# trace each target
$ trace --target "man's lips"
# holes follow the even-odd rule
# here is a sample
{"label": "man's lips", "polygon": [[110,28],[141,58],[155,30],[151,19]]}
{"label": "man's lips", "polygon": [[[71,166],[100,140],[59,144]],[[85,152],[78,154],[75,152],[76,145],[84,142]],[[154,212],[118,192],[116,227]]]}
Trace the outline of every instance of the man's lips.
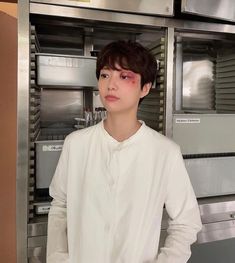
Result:
{"label": "man's lips", "polygon": [[106,97],[105,95],[105,99],[108,101],[114,101],[119,100],[119,98],[115,96],[111,95],[107,95]]}

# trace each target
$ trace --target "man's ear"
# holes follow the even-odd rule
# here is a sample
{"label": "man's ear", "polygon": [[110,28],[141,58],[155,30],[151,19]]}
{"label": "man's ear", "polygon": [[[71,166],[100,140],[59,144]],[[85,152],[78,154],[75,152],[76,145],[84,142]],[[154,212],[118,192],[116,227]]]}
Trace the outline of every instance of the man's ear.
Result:
{"label": "man's ear", "polygon": [[152,85],[151,81],[150,83],[146,83],[143,87],[141,91],[142,95],[141,93],[141,98],[146,97],[144,96],[148,95],[149,92],[152,86]]}

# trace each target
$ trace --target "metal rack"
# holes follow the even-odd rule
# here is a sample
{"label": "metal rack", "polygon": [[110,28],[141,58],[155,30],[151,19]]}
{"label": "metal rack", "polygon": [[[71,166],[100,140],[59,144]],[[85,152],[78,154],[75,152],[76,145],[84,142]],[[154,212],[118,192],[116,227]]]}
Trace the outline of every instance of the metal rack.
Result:
{"label": "metal rack", "polygon": [[221,54],[217,59],[216,67],[217,77],[215,83],[216,81],[215,87],[216,85],[216,108],[217,112],[228,113],[235,113],[235,59],[235,50],[234,50],[229,54]]}
{"label": "metal rack", "polygon": [[29,157],[30,155],[29,168],[29,219],[34,218],[34,203],[35,181],[35,143],[37,137],[38,137],[40,130],[40,87],[36,83],[36,58],[35,54],[40,51],[40,46],[37,38],[37,34],[33,25],[30,28],[30,78],[29,101],[30,117],[29,119],[30,143],[30,152]]}
{"label": "metal rack", "polygon": [[[38,121],[41,114],[38,112],[40,91],[34,82],[35,72],[34,56],[29,56],[37,50],[36,46],[30,44],[29,16],[35,16],[46,17],[52,21],[57,18],[59,23],[68,25],[75,21],[83,26],[101,23],[110,26],[110,24],[114,27],[118,25],[124,28],[133,27],[135,32],[136,27],[147,28],[156,31],[162,30],[165,36],[154,46],[158,48],[152,50],[156,53],[156,57],[160,62],[160,74],[158,80],[156,89],[152,90],[148,99],[144,100],[141,111],[138,113],[146,118],[146,122],[154,128],[170,137],[172,136],[172,130],[174,86],[174,40],[175,32],[180,30],[186,32],[198,32],[235,34],[235,25],[178,20],[170,18],[137,14],[129,14],[125,12],[106,11],[79,7],[78,5],[69,6],[69,1],[63,1],[66,5],[60,4],[60,6],[56,5],[56,1],[29,1],[24,0],[19,2],[19,63],[18,100],[18,151],[17,184],[17,263],[33,262],[45,262],[47,223],[47,217],[34,217],[33,208],[33,201],[35,164],[33,158],[35,147],[32,143],[36,140],[38,133]],[[220,216],[215,219],[205,219],[204,213],[204,229],[199,236],[199,242],[203,243],[218,240],[219,235],[222,239],[235,237],[234,228],[234,219],[228,218],[222,222],[215,222],[215,220],[220,220]],[[214,202],[208,198],[206,206],[203,200],[199,200],[199,205],[201,210],[205,207],[213,210],[217,203],[222,204],[225,208],[228,204],[232,209],[224,212],[232,214],[235,197],[231,196],[231,200],[221,197]],[[221,235],[225,223],[227,229],[225,237]],[[32,28],[32,34],[34,34],[36,28]],[[152,116],[155,116],[155,120],[152,124]],[[146,109],[148,113],[146,117],[145,113]],[[30,47],[33,48],[29,53]],[[36,114],[31,115],[32,112]]]}
{"label": "metal rack", "polygon": [[166,68],[165,69],[166,61],[165,62],[166,55],[166,48],[165,37],[161,37],[158,41],[151,46],[149,48],[155,57],[158,63],[158,71],[156,81],[157,82],[153,84],[153,88],[151,89],[149,94],[145,97],[143,101],[139,107],[138,114],[138,118],[144,120],[148,126],[154,129],[163,134],[165,133],[165,115],[166,101],[165,97],[166,91],[166,74],[165,76]]}

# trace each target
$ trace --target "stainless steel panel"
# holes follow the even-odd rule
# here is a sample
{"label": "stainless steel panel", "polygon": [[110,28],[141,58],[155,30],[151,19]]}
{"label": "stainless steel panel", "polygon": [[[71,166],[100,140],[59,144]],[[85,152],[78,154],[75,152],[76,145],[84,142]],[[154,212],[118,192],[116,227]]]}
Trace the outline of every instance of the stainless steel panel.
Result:
{"label": "stainless steel panel", "polygon": [[[234,194],[229,196],[221,197],[214,198],[216,197],[198,199],[198,203],[203,225],[202,230],[198,234],[197,244],[209,243],[214,241],[223,240],[235,237],[235,221],[234,217],[235,211],[235,198]],[[168,226],[168,216],[166,210],[164,209],[162,221],[161,232],[160,245],[162,246],[167,235],[166,231]]]}
{"label": "stainless steel panel", "polygon": [[198,243],[206,243],[215,241],[222,240],[235,237],[235,220],[231,220],[229,221],[225,221],[212,223],[203,225],[202,231],[198,234]]}
{"label": "stainless steel panel", "polygon": [[18,2],[17,9],[18,7],[18,77],[17,100],[17,134],[17,163],[16,186],[16,209],[17,247],[17,263],[23,263],[27,262],[27,233],[28,211],[28,186],[29,152],[29,131],[28,127],[29,123],[29,76],[30,68],[29,39],[30,35],[29,30],[29,0],[23,0]]}
{"label": "stainless steel panel", "polygon": [[182,87],[183,97],[182,106],[183,108],[198,109],[203,109],[210,110],[214,109],[214,88],[213,84],[214,65],[212,61],[208,59],[192,60],[188,61],[183,61],[183,80]]}
{"label": "stainless steel panel", "polygon": [[166,116],[165,115],[166,120],[165,125],[165,135],[171,138],[172,136],[172,124],[173,104],[173,82],[174,62],[174,28],[168,28],[166,34],[167,48],[166,71],[166,102],[167,100],[165,112]]}
{"label": "stainless steel panel", "polygon": [[216,222],[226,221],[230,220],[234,220],[235,216],[235,198],[234,194],[229,196],[234,200],[224,200],[226,201],[221,200],[221,197],[218,197],[217,202],[200,204],[200,198],[199,201],[199,206],[202,222],[204,224],[206,224]]}
{"label": "stainless steel panel", "polygon": [[90,87],[97,87],[97,81],[95,71],[96,73],[96,58],[92,57],[76,56],[70,57],[72,56],[49,54],[37,54],[37,85],[46,85],[67,86]]}
{"label": "stainless steel panel", "polygon": [[38,236],[43,236],[47,235],[47,219],[46,217],[46,221],[42,222],[40,222],[32,223],[28,224],[28,235],[29,237]]}
{"label": "stainless steel panel", "polygon": [[[42,246],[40,247],[28,248],[28,257],[31,258],[36,258],[41,257],[46,254],[46,246]],[[44,244],[46,245],[46,243]]]}
{"label": "stainless steel panel", "polygon": [[215,46],[211,40],[202,40],[200,35],[192,34],[192,36],[179,33],[179,36],[177,36],[175,73],[175,84],[176,88],[175,95],[176,110],[199,110],[210,111],[215,110],[215,91],[214,87],[215,65],[215,56],[216,58]]}
{"label": "stainless steel panel", "polygon": [[36,237],[32,237],[28,238],[28,262],[31,263],[45,263],[46,261],[46,252],[47,236],[34,236]]}
{"label": "stainless steel panel", "polygon": [[29,237],[28,240],[28,248],[41,247],[45,246],[45,245],[47,241],[47,236],[36,236],[34,237]]}
{"label": "stainless steel panel", "polygon": [[202,0],[182,0],[182,3],[181,8],[182,12],[194,14],[203,16],[208,17],[210,17],[222,19],[228,21],[235,21],[235,4],[234,0],[206,0],[208,1]]}
{"label": "stainless steel panel", "polygon": [[130,1],[122,0],[116,1],[96,0],[90,1],[92,0],[64,0],[63,2],[58,0],[34,0],[30,2],[46,3],[58,5],[62,5],[75,6],[89,8],[101,9],[117,11],[132,12],[136,13],[153,14],[158,15],[173,16],[173,12],[174,0],[161,0],[157,1],[153,0],[134,0]]}
{"label": "stainless steel panel", "polygon": [[174,69],[175,88],[175,105],[174,109],[177,111],[181,110],[182,106],[182,97],[183,92],[182,88],[183,84],[183,53],[182,42],[182,38],[181,36],[177,36],[175,39],[175,61],[174,65],[175,71]]}
{"label": "stainless steel panel", "polygon": [[73,122],[75,125],[74,118],[83,116],[83,107],[85,106],[83,100],[83,91],[79,90],[64,90],[66,89],[61,90],[59,89],[55,90],[47,89],[43,89],[41,96],[41,122],[42,120],[41,127],[54,127],[58,131],[57,134],[59,134],[59,128],[67,127],[72,127]]}
{"label": "stainless steel panel", "polygon": [[235,152],[235,142],[234,138],[235,130],[235,114],[198,114],[174,114],[173,119],[173,140],[180,145],[183,154],[189,154],[222,153]]}
{"label": "stainless steel panel", "polygon": [[30,13],[33,14],[49,15],[50,16],[71,18],[84,19],[96,22],[100,21],[107,22],[114,22],[124,24],[134,25],[139,26],[149,26],[158,28],[163,27],[171,27],[179,29],[190,30],[201,32],[210,32],[234,34],[235,32],[235,25],[222,24],[214,23],[208,23],[183,20],[179,20],[168,18],[162,18],[150,16],[133,14],[117,13],[105,11],[82,8],[76,7],[78,8],[55,5],[43,4],[35,3],[31,2],[30,7]]}
{"label": "stainless steel panel", "polygon": [[49,186],[51,182],[53,176],[60,156],[63,144],[63,141],[54,141],[48,140],[50,141],[36,141],[36,188],[38,189],[49,188]]}
{"label": "stainless steel panel", "polygon": [[40,247],[28,248],[28,263],[46,263],[46,246],[42,246]]}
{"label": "stainless steel panel", "polygon": [[231,194],[235,194],[235,157],[217,157],[213,158],[205,158],[187,159],[183,161],[185,161],[185,165],[192,183],[195,193],[197,197],[203,197],[223,195]]}
{"label": "stainless steel panel", "polygon": [[[197,240],[195,245],[199,244],[203,244],[210,243],[216,241],[226,240],[231,238],[235,238],[235,222],[234,220],[231,220],[227,221],[217,222],[206,224],[204,224],[201,231],[199,232],[197,236]],[[161,232],[160,241],[160,245],[159,245],[161,248],[164,244],[165,239],[167,235],[167,233],[166,229],[162,229]]]}

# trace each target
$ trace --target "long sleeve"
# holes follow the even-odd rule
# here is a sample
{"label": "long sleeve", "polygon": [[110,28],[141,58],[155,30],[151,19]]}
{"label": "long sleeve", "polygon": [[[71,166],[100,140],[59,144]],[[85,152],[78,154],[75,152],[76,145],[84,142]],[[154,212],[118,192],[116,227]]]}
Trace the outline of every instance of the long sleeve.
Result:
{"label": "long sleeve", "polygon": [[180,151],[176,155],[174,163],[172,167],[171,173],[169,175],[167,187],[167,194],[165,202],[166,209],[168,213],[169,217],[169,226],[167,230],[168,235],[163,248],[161,248],[160,253],[155,263],[186,263],[191,255],[191,244],[195,242],[197,238],[197,234],[201,228],[201,222],[200,215],[195,195],[190,182]]}
{"label": "long sleeve", "polygon": [[67,227],[67,206],[66,202],[67,198],[67,176],[68,154],[68,148],[67,141],[65,141],[61,155],[53,178],[50,187],[50,194],[53,199],[49,213],[48,222],[48,228],[47,251],[47,263],[65,263],[69,262],[68,257]]}

